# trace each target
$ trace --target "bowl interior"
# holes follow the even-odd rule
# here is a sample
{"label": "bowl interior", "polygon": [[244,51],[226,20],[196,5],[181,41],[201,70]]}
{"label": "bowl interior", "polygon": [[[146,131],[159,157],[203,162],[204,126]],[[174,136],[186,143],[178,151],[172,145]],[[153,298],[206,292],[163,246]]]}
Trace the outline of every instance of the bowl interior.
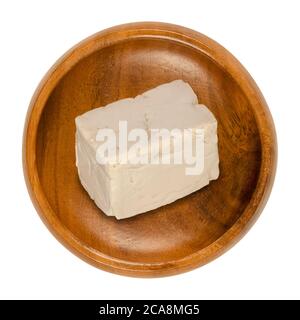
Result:
{"label": "bowl interior", "polygon": [[[111,257],[134,262],[148,263],[173,261],[194,253],[208,246],[228,230],[242,214],[256,188],[261,162],[261,146],[258,129],[252,108],[243,92],[232,77],[223,70],[221,66],[200,51],[181,43],[169,40],[150,38],[137,38],[120,42],[97,51],[82,59],[58,82],[45,104],[38,128],[36,155],[39,178],[44,192],[50,205],[62,224],[67,227],[78,240],[94,250]],[[197,94],[200,102],[208,106],[218,120],[218,127],[220,166],[220,177],[204,188],[182,199],[153,211],[132,218],[119,221],[107,216],[100,211],[84,190],[79,181],[75,164],[75,128],[74,121],[75,117],[93,108],[101,106],[122,98],[135,96],[150,88],[176,79],[182,79],[188,82]]]}

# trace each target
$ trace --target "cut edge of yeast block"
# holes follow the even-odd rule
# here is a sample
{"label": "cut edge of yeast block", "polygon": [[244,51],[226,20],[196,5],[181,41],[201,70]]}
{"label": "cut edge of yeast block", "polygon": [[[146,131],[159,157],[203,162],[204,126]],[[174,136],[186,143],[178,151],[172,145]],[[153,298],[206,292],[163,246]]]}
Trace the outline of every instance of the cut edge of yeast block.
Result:
{"label": "cut edge of yeast block", "polygon": [[[217,130],[217,122],[213,114],[203,105],[199,105],[197,97],[191,87],[182,80],[175,80],[147,91],[134,98],[127,98],[111,103],[104,107],[96,108],[81,115],[76,118],[76,163],[80,180],[83,186],[99,208],[108,216],[114,216],[118,219],[128,218],[157,208],[170,203],[191,193],[207,185],[209,181],[217,179],[219,175],[219,164]],[[96,154],[100,143],[96,139],[99,129],[109,128],[117,132],[119,127],[119,121],[128,121],[128,131],[135,128],[150,129],[174,128],[185,129],[203,129],[204,135],[204,171],[199,175],[186,175],[186,164],[152,164],[134,165],[129,163],[123,164],[98,164]]]}

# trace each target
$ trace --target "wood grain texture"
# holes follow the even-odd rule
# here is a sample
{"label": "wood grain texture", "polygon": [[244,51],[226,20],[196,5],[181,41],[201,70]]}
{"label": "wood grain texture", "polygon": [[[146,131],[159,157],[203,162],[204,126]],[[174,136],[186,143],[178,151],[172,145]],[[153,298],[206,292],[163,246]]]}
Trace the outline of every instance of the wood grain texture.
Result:
{"label": "wood grain texture", "polygon": [[[220,45],[200,33],[179,26],[162,23],[147,22],[122,25],[105,30],[94,35],[80,43],[64,55],[48,72],[34,94],[28,112],[24,131],[23,152],[24,172],[29,192],[39,214],[52,233],[75,254],[97,267],[115,273],[133,276],[164,276],[183,272],[204,264],[218,256],[240,239],[254,222],[263,208],[270,192],[275,173],[277,152],[275,131],[270,113],[263,97],[250,75],[232,55]],[[176,79],[182,79],[188,82],[196,93],[200,102],[208,106],[218,120],[219,153],[220,157],[220,177],[204,188],[171,204],[135,217],[119,221],[102,213],[85,192],[79,181],[75,164],[74,140],[75,136],[75,117],[95,107],[102,106],[119,99],[134,96],[158,85]]]}

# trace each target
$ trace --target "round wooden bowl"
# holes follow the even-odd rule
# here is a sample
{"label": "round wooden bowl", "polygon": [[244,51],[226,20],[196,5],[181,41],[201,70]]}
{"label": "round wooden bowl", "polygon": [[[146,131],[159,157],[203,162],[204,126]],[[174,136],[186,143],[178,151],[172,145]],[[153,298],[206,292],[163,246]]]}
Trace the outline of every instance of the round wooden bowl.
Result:
{"label": "round wooden bowl", "polygon": [[[24,131],[23,154],[24,171],[29,192],[39,214],[52,233],[75,254],[95,266],[114,273],[133,276],[164,276],[183,272],[204,264],[217,257],[239,240],[254,222],[264,207],[272,186],[276,165],[276,137],[272,119],[264,98],[252,78],[239,62],[225,49],[214,41],[199,33],[183,27],[169,24],[148,22],[122,25],[99,32],[80,43],[65,54],[50,70],[44,78],[33,96],[27,117]],[[157,85],[180,78],[190,84],[201,102],[209,108],[218,120],[220,167],[220,177],[206,187],[180,200],[147,213],[132,218],[119,221],[102,213],[84,190],[79,181],[75,164],[75,117],[95,107],[103,106],[118,99],[135,96]]]}

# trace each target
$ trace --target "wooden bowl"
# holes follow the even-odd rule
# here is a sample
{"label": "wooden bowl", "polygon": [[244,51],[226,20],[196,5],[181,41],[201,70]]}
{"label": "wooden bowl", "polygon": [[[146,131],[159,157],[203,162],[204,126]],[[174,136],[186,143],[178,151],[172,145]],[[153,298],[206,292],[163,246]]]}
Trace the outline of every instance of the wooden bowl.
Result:
{"label": "wooden bowl", "polygon": [[[36,90],[29,109],[24,130],[23,157],[24,171],[29,192],[39,214],[52,233],[75,254],[95,266],[114,273],[133,276],[164,276],[183,272],[204,264],[220,255],[244,235],[263,209],[271,189],[276,169],[276,137],[272,119],[265,101],[254,81],[238,61],[225,49],[214,41],[195,31],[171,24],[146,22],[122,25],[99,32],[80,43],[70,50],[52,67]],[[219,153],[220,157],[220,177],[204,188],[171,204],[132,218],[119,221],[102,213],[84,190],[79,181],[75,164],[74,140],[75,136],[75,117],[95,107],[102,106],[119,99],[134,96],[158,85],[176,79],[182,79],[190,84],[196,93],[200,102],[208,106],[218,120]]]}

